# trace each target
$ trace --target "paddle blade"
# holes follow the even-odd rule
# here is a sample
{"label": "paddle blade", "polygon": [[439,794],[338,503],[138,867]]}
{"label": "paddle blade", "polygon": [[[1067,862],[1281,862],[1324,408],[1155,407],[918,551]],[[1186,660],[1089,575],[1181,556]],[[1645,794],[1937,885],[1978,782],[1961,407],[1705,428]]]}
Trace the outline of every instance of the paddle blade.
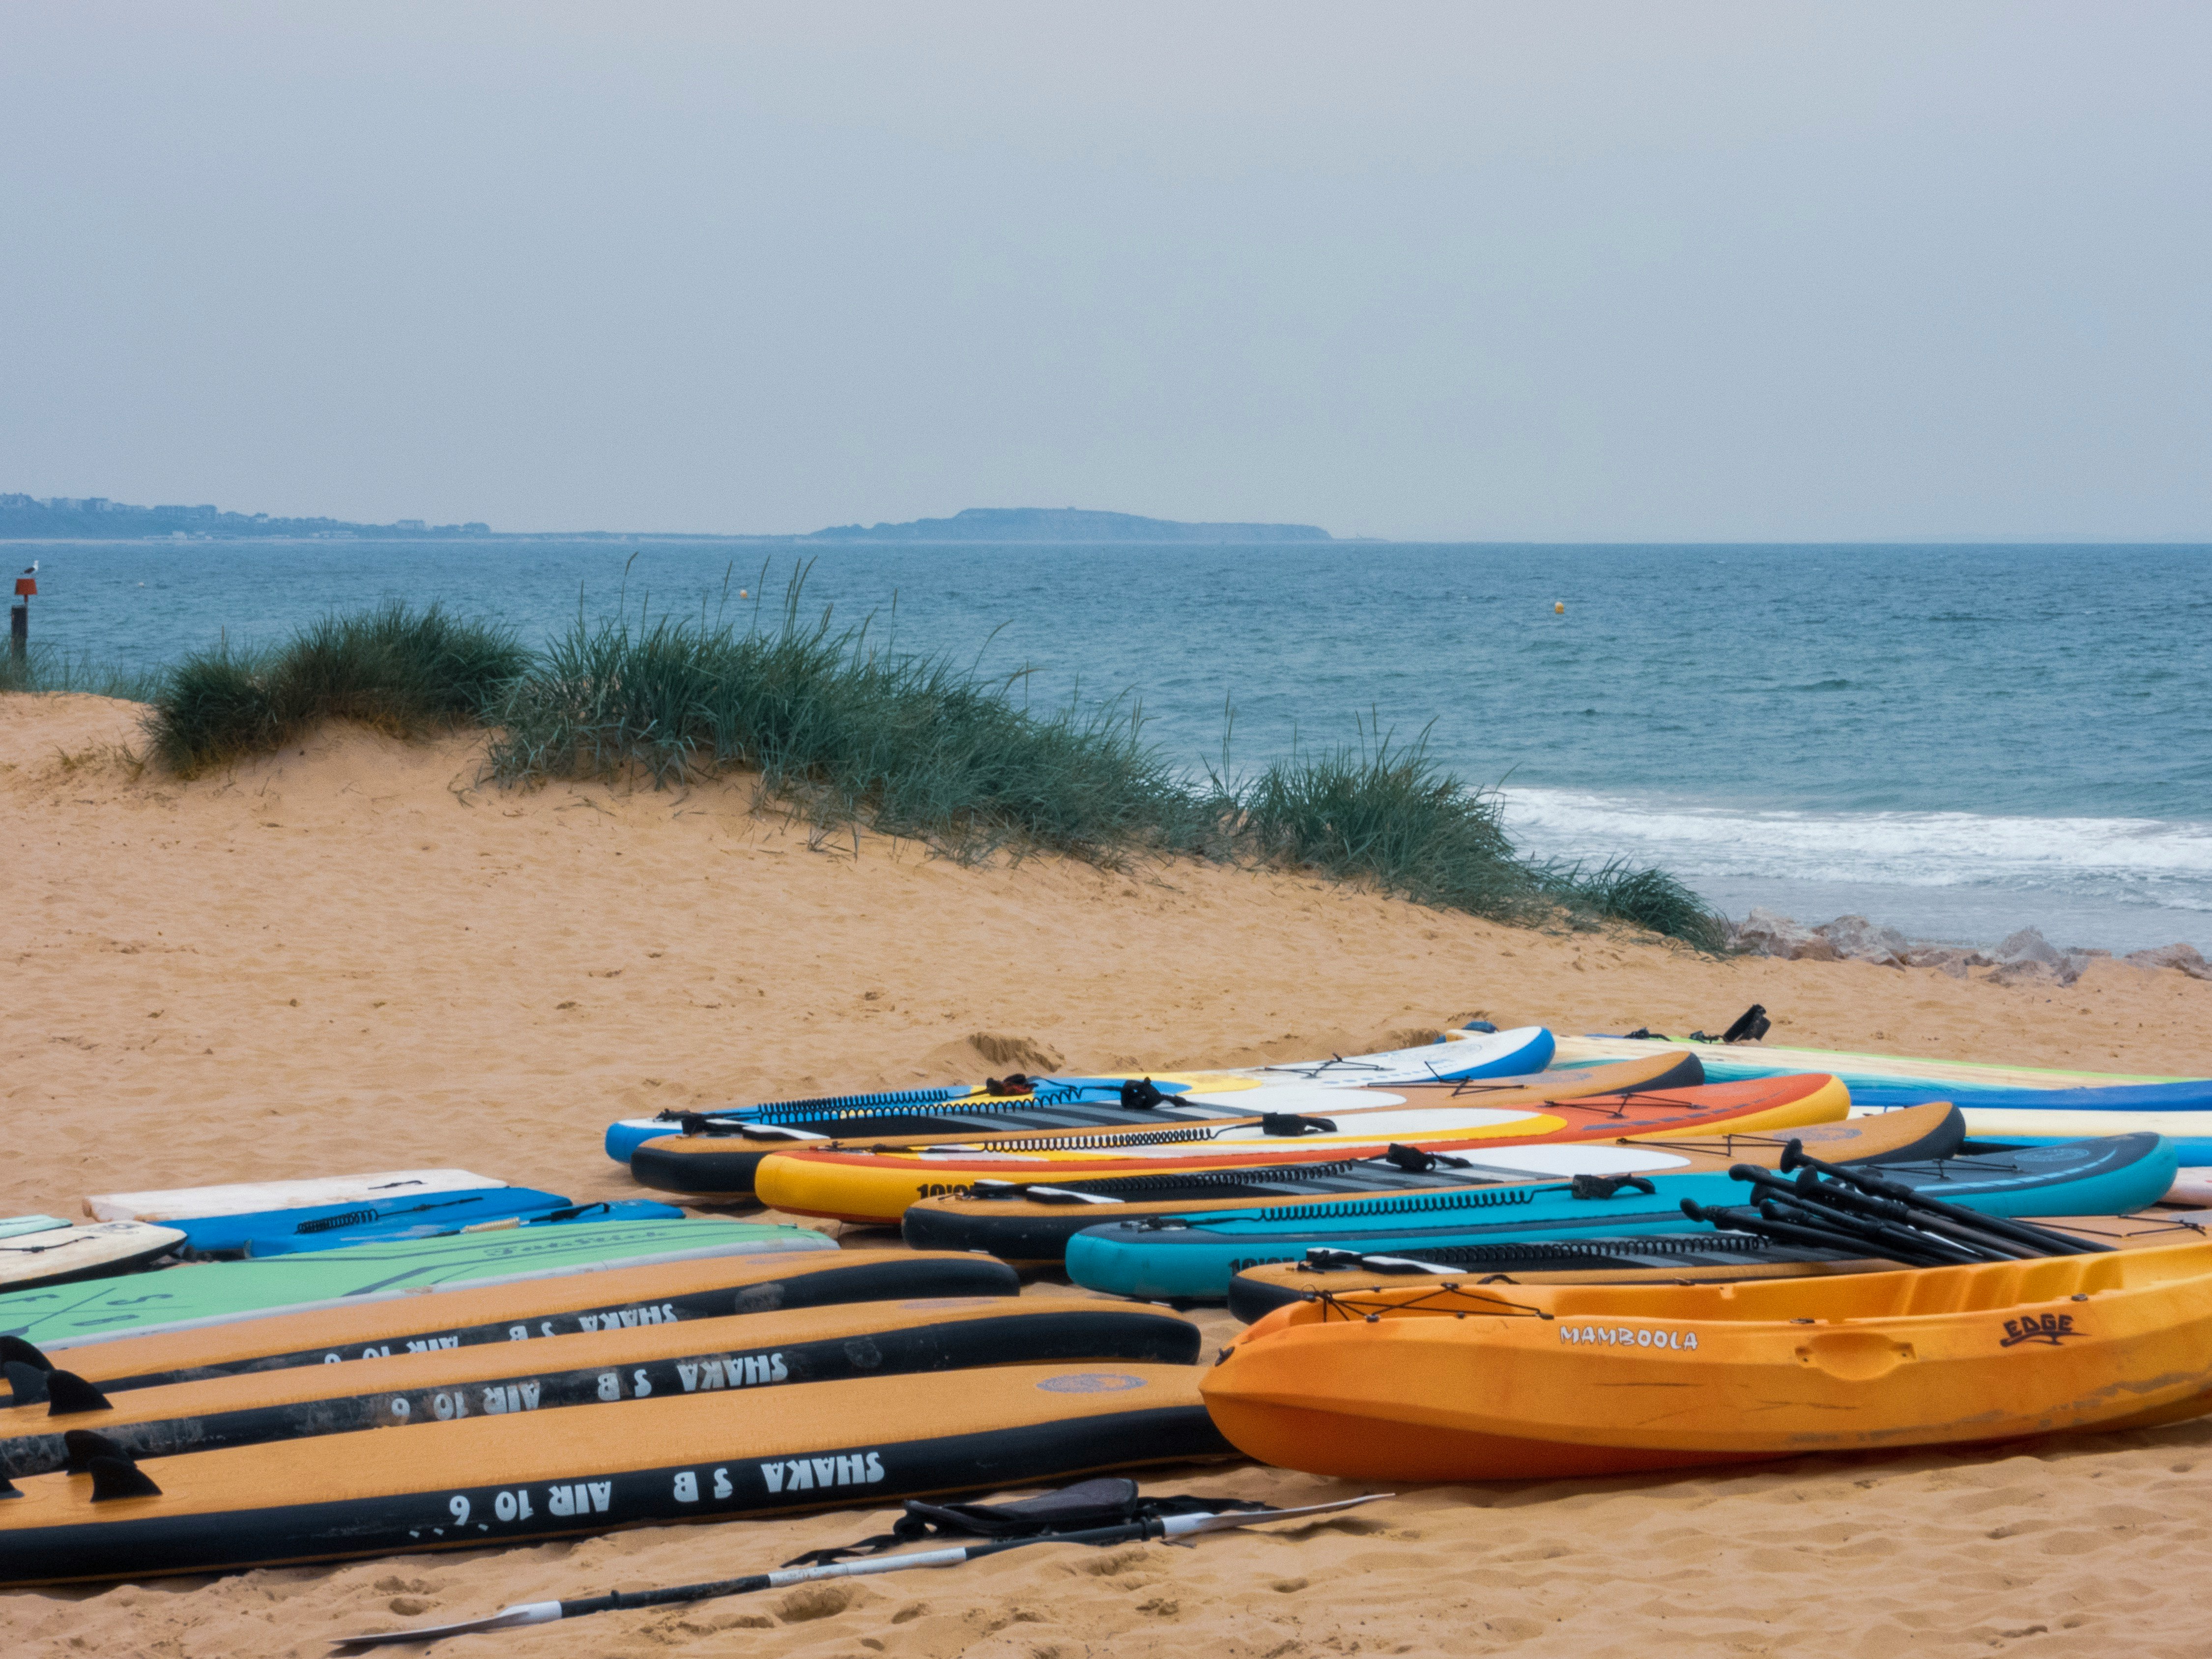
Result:
{"label": "paddle blade", "polygon": [[524,1626],[558,1620],[562,1617],[561,1602],[555,1601],[513,1605],[493,1615],[477,1620],[398,1631],[329,1638],[335,1648],[351,1649],[393,1644],[427,1643],[461,1634]]}
{"label": "paddle blade", "polygon": [[1165,1523],[1167,1537],[1175,1538],[1336,1513],[1395,1497],[1395,1492],[1369,1495],[1315,1505],[1256,1512],[1243,1512],[1168,1518]]}

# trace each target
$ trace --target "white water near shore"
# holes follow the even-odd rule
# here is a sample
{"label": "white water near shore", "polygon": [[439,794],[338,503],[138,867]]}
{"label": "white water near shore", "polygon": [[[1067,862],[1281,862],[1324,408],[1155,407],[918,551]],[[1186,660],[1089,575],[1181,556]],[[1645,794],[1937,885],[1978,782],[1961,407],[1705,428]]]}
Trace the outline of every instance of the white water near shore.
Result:
{"label": "white water near shore", "polygon": [[1855,911],[1927,938],[1989,944],[2021,926],[2036,925],[2056,942],[2124,951],[2184,939],[2201,945],[2212,939],[2212,823],[2124,817],[1989,816],[1962,812],[1829,812],[1745,809],[1663,798],[1527,787],[1506,792],[1507,819],[1517,840],[1536,856],[1597,861],[1616,856],[1672,870],[1721,908],[1739,917],[1754,903],[1785,910],[1810,923]]}

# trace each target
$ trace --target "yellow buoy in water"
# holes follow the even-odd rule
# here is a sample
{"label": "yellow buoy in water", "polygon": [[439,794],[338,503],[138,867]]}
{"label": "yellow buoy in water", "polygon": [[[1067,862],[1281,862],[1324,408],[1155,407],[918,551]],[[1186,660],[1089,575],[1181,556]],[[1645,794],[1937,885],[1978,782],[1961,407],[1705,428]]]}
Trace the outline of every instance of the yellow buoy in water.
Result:
{"label": "yellow buoy in water", "polygon": [[1565,615],[1565,606],[1563,602],[1555,602],[1554,608],[1555,614]]}

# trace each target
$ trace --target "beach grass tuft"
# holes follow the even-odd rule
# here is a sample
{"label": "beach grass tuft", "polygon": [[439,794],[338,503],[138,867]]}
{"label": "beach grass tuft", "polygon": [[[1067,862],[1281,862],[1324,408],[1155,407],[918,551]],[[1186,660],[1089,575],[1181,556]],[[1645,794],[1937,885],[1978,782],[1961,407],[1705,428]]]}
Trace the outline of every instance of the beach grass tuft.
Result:
{"label": "beach grass tuft", "polygon": [[839,630],[827,611],[809,620],[800,611],[800,576],[791,584],[779,623],[768,629],[678,619],[579,621],[550,645],[500,708],[490,765],[501,781],[615,775],[635,769],[663,784],[731,769],[757,770],[763,789],[823,829],[864,820],[884,832],[922,837],[955,857],[978,858],[1004,847],[1036,847],[1098,860],[1140,844],[1167,852],[1195,849],[1210,828],[1201,808],[1142,737],[1141,709],[1127,701],[1033,712],[1015,695],[1023,676],[987,677],[944,659],[902,653],[872,639],[869,625]]}
{"label": "beach grass tuft", "polygon": [[802,607],[803,568],[768,623],[629,614],[577,621],[535,653],[502,629],[398,605],[321,621],[274,651],[221,647],[191,656],[163,677],[147,725],[158,757],[185,775],[281,745],[325,719],[350,719],[405,738],[475,722],[493,727],[488,770],[501,783],[632,777],[665,786],[735,771],[757,774],[761,795],[824,833],[865,823],[964,860],[1044,849],[1113,865],[1139,854],[1177,854],[1308,870],[1425,904],[1521,925],[1620,921],[1713,951],[1726,948],[1725,925],[1673,876],[1613,862],[1597,870],[1528,861],[1513,847],[1497,793],[1463,784],[1430,755],[1425,735],[1405,745],[1366,720],[1355,746],[1294,752],[1242,779],[1222,765],[1197,777],[1170,763],[1145,737],[1142,706],[1132,696],[1033,709],[1024,696],[1025,672],[988,675],[976,666],[900,651],[868,621],[846,628]]}
{"label": "beach grass tuft", "polygon": [[419,611],[397,602],[366,612],[324,617],[275,649],[253,649],[224,643],[187,657],[161,677],[146,726],[156,755],[173,771],[187,776],[280,746],[329,719],[353,720],[399,737],[413,737],[482,720],[532,659],[508,629],[452,617],[434,605]]}

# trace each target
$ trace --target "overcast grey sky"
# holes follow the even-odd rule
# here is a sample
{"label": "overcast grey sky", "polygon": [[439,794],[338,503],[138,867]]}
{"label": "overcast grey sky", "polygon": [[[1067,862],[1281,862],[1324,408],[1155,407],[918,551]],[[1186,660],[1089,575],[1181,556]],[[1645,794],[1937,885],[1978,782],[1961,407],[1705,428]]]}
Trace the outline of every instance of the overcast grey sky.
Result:
{"label": "overcast grey sky", "polygon": [[492,4],[9,3],[0,26],[0,489],[356,518],[487,519],[497,527],[787,531],[1000,505],[1084,505],[1180,518],[1291,520],[1394,538],[1612,539],[2212,535],[2212,9],[2200,4]]}

